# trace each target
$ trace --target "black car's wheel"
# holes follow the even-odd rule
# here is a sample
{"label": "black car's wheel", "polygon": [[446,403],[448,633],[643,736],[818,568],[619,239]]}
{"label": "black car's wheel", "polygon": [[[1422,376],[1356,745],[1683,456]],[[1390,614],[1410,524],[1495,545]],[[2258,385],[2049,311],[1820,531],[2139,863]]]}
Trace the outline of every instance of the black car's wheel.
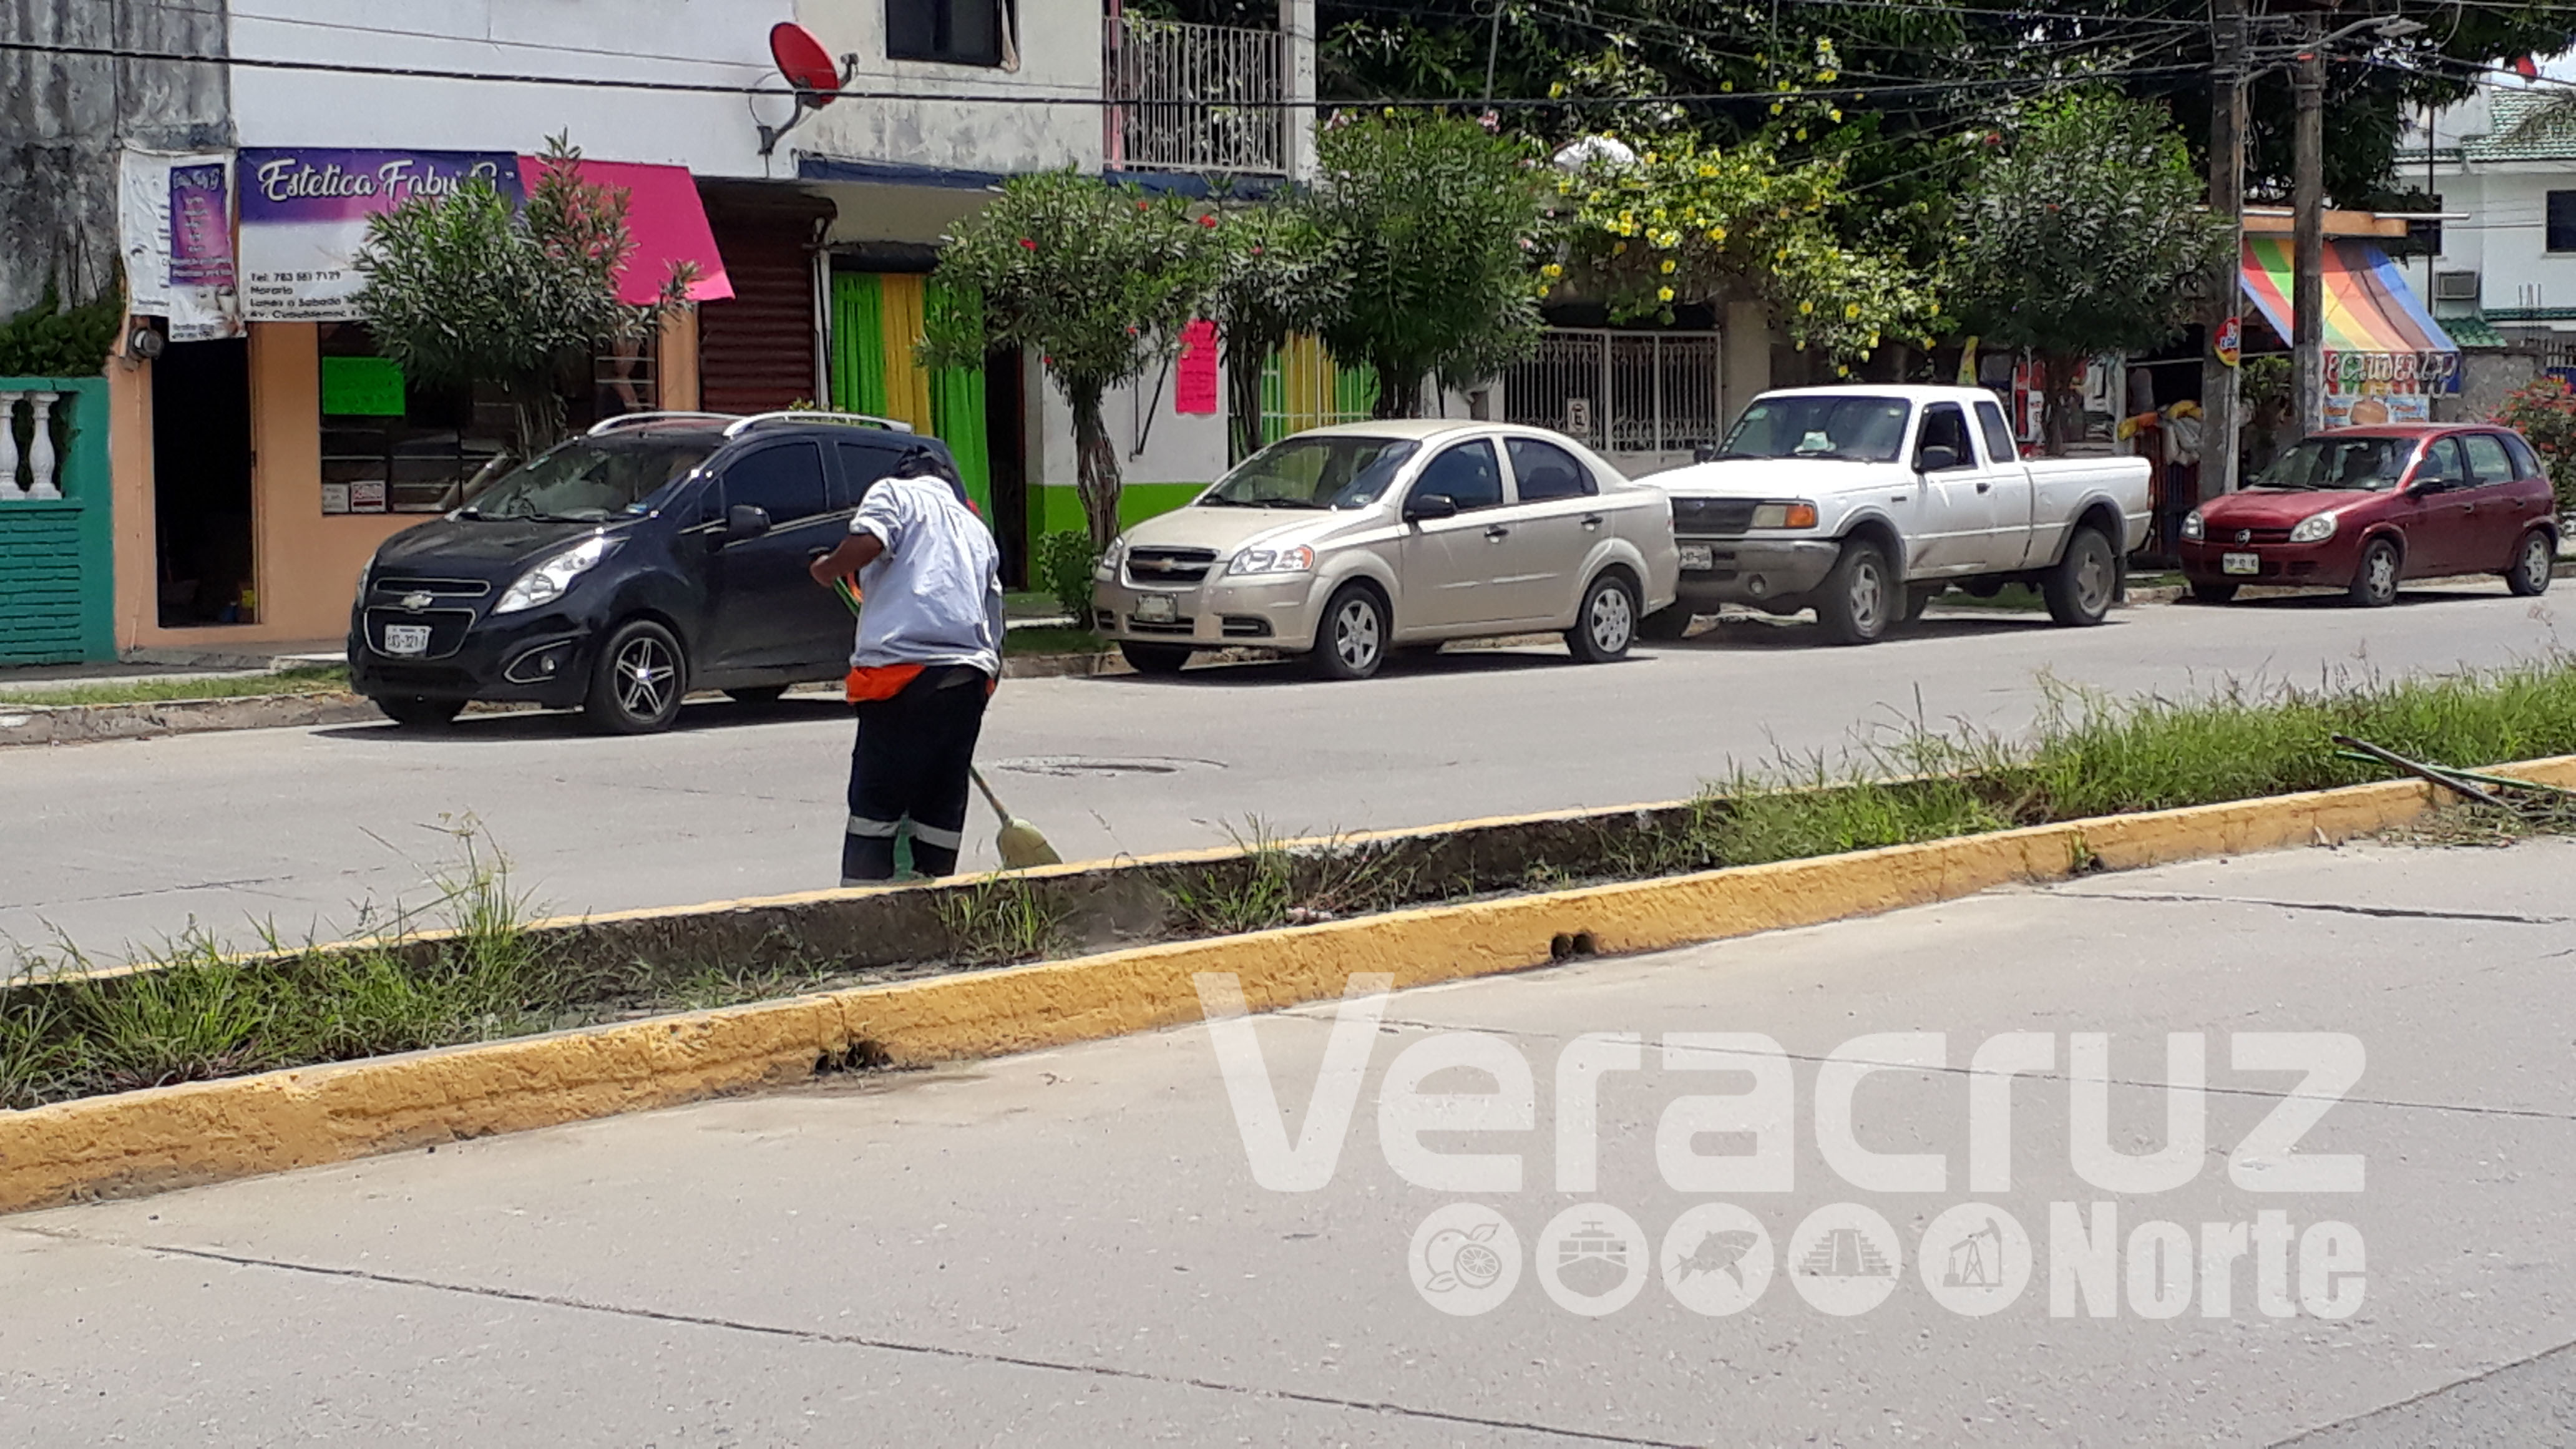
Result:
{"label": "black car's wheel", "polygon": [[1151,675],[1170,675],[1179,673],[1190,660],[1193,650],[1187,646],[1121,641],[1117,647],[1125,661],[1139,673]]}
{"label": "black car's wheel", "polygon": [[1365,679],[1375,674],[1384,662],[1391,630],[1386,606],[1372,589],[1356,582],[1345,584],[1331,596],[1318,629],[1315,646],[1308,658],[1311,671],[1320,679],[1339,681]]}
{"label": "black car's wheel", "polygon": [[2512,594],[2525,597],[2536,596],[2545,592],[2551,579],[2555,561],[2555,542],[2546,529],[2532,529],[2518,542],[2514,565],[2505,574]]}
{"label": "black car's wheel", "polygon": [[2234,583],[2194,581],[2189,584],[2190,595],[2195,602],[2217,605],[2229,603],[2237,596],[2240,586]]}
{"label": "black car's wheel", "polygon": [[2401,573],[2401,557],[2396,545],[2387,538],[2371,540],[2365,547],[2348,591],[2351,602],[2361,607],[2383,607],[2393,604],[2398,596]]}
{"label": "black car's wheel", "polygon": [[1818,618],[1832,643],[1848,645],[1873,643],[1883,636],[1902,607],[1900,586],[1881,546],[1866,539],[1850,539],[1843,544],[1836,562],[1813,596]]}
{"label": "black car's wheel", "polygon": [[611,633],[597,655],[583,711],[598,729],[617,734],[643,734],[667,729],[676,718],[686,686],[686,662],[681,645],[667,628],[649,619],[628,620]]}
{"label": "black car's wheel", "polygon": [[2120,557],[2109,539],[2094,527],[2078,527],[2070,539],[2059,563],[2044,576],[2042,591],[2050,616],[2059,625],[2083,627],[2102,623],[2120,590]]}
{"label": "black car's wheel", "polygon": [[1654,642],[1676,642],[1686,637],[1697,617],[1689,607],[1678,603],[1647,615],[1638,623],[1637,632],[1642,638]]}
{"label": "black car's wheel", "polygon": [[373,702],[389,719],[401,726],[421,728],[445,726],[453,721],[461,711],[466,701],[459,699],[447,699],[412,696],[387,696],[375,698]]}
{"label": "black car's wheel", "polygon": [[783,698],[787,687],[783,685],[731,688],[725,691],[728,697],[738,703],[755,707],[773,705]]}

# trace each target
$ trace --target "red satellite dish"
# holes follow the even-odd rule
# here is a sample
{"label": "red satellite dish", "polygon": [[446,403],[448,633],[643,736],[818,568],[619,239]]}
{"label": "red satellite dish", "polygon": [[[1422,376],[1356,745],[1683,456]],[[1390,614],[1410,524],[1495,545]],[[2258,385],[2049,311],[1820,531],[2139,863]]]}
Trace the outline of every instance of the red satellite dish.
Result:
{"label": "red satellite dish", "polygon": [[779,22],[772,27],[769,38],[773,58],[781,73],[798,91],[801,104],[818,108],[834,99],[840,84],[839,70],[826,48],[810,31],[793,22]]}
{"label": "red satellite dish", "polygon": [[2514,71],[2526,79],[2537,79],[2540,73],[2538,65],[2532,56],[2526,55],[2516,59],[2513,64]]}

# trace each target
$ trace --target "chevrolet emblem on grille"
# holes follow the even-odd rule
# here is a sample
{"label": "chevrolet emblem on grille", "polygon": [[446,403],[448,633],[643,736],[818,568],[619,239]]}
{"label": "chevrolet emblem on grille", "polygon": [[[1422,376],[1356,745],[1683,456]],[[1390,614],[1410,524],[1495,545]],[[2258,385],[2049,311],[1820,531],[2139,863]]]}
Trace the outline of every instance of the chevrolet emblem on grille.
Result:
{"label": "chevrolet emblem on grille", "polygon": [[425,610],[434,602],[432,594],[424,592],[414,592],[401,599],[400,606],[407,611],[418,613]]}

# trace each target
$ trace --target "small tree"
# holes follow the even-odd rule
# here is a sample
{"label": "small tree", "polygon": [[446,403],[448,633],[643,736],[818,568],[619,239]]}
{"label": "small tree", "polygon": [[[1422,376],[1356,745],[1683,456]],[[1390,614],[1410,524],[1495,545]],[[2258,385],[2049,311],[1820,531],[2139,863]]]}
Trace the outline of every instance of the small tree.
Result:
{"label": "small tree", "polygon": [[1105,547],[1120,529],[1121,465],[1102,418],[1103,395],[1177,353],[1182,332],[1206,300],[1218,266],[1213,217],[1192,218],[1185,202],[1067,171],[1014,176],[994,202],[958,225],[938,263],[938,280],[980,296],[981,309],[958,309],[927,317],[921,359],[930,366],[977,366],[993,347],[1034,349],[1074,413],[1078,489],[1095,547]]}
{"label": "small tree", "polygon": [[2029,105],[1969,182],[1960,206],[1952,275],[1961,326],[1997,346],[2029,349],[2042,358],[2048,380],[2046,437],[2053,453],[2074,435],[2080,404],[2076,389],[2083,358],[2091,354],[2145,350],[2171,340],[2192,320],[2196,303],[2190,286],[2224,254],[2226,232],[2202,207],[2205,184],[2161,106],[2105,93],[2079,93]]}
{"label": "small tree", "polygon": [[1541,327],[1532,253],[1540,220],[1539,187],[1526,146],[1465,119],[1445,116],[1399,116],[1392,111],[1354,121],[1339,117],[1319,137],[1318,219],[1347,242],[1351,280],[1348,298],[1322,335],[1339,359],[1370,364],[1379,373],[1379,416],[1407,416],[1417,410],[1424,381],[1466,384],[1533,353]]}
{"label": "small tree", "polygon": [[1299,333],[1320,333],[1346,303],[1350,286],[1348,247],[1302,199],[1289,198],[1221,214],[1222,261],[1206,312],[1219,326],[1228,383],[1233,452],[1239,459],[1261,447],[1261,380],[1270,354]]}
{"label": "small tree", "polygon": [[[1679,304],[1759,298],[1798,348],[1820,351],[1840,368],[1869,357],[1889,335],[1927,340],[1940,319],[1932,280],[1920,275],[1895,250],[1848,245],[1832,222],[1847,206],[1842,163],[1834,158],[1788,163],[1767,137],[1723,149],[1686,135],[1648,142],[1633,160],[1598,160],[1561,179],[1567,252],[1579,285],[1602,295],[1614,322],[1649,317],[1670,324]],[[1554,284],[1563,265],[1550,262],[1542,274]]]}
{"label": "small tree", "polygon": [[519,210],[487,184],[471,183],[444,197],[419,196],[372,220],[356,266],[368,279],[356,302],[380,349],[412,381],[433,385],[495,384],[513,406],[519,456],[530,457],[562,439],[566,411],[556,381],[563,367],[605,345],[638,340],[653,328],[664,309],[684,304],[695,266],[677,262],[658,302],[636,307],[619,301],[615,279],[634,249],[626,223],[627,192],[581,180],[579,151],[562,135],[551,139]]}

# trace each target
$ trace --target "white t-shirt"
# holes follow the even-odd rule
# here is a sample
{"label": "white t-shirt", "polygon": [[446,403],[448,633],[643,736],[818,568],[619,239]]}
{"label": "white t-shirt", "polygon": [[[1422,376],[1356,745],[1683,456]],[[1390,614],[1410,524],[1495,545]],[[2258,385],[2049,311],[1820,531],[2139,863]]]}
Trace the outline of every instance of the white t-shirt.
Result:
{"label": "white t-shirt", "polygon": [[885,550],[858,574],[863,603],[852,661],[854,669],[899,664],[970,665],[998,678],[1005,626],[997,547],[989,529],[941,479],[888,477],[872,485],[852,520],[851,532],[874,534]]}

